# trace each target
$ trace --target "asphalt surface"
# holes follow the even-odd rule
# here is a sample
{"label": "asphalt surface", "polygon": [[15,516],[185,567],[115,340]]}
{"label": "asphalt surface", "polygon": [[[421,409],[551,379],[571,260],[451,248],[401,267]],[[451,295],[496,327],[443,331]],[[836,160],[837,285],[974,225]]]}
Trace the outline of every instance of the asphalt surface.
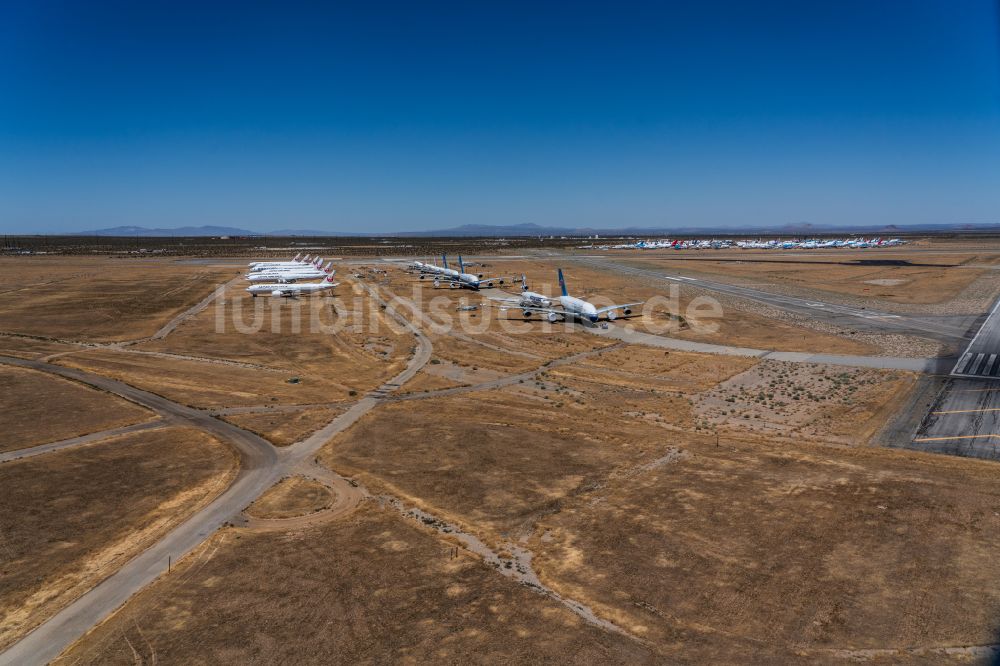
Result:
{"label": "asphalt surface", "polygon": [[579,263],[632,276],[650,282],[684,284],[719,293],[750,300],[842,327],[881,332],[907,333],[952,342],[966,338],[969,326],[974,317],[954,317],[946,318],[903,315],[774,293],[758,289],[681,275],[662,269],[637,267],[612,258],[571,255],[547,255],[556,256],[567,262]]}
{"label": "asphalt surface", "polygon": [[951,370],[951,378],[941,390],[934,404],[928,412],[909,446],[922,451],[1000,460],[1000,300],[999,298]]}
{"label": "asphalt surface", "polygon": [[910,448],[930,452],[1000,460],[1000,380],[953,378],[944,386],[913,439]]}
{"label": "asphalt surface", "polygon": [[978,331],[960,356],[951,373],[955,377],[989,378],[1000,377],[1000,299],[998,299]]}

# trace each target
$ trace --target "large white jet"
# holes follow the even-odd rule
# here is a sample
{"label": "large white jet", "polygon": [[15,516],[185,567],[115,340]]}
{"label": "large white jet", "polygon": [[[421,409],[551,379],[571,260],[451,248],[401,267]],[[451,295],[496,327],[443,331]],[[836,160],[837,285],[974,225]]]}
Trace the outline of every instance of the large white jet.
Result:
{"label": "large white jet", "polygon": [[[561,267],[558,272],[561,294],[558,300],[559,307],[545,307],[529,305],[518,305],[516,309],[521,309],[525,319],[529,318],[533,312],[544,315],[549,321],[554,322],[561,318],[566,319],[573,319],[595,323],[599,321],[602,314],[610,321],[617,318],[617,312],[621,311],[622,315],[627,316],[632,315],[632,308],[644,304],[640,302],[613,305],[598,308],[593,304],[582,299],[568,295]],[[506,306],[500,309],[511,309]]]}
{"label": "large white jet", "polygon": [[260,272],[276,270],[281,270],[305,268],[313,267],[318,268],[323,263],[323,258],[318,257],[311,261],[291,263],[260,263],[250,268],[250,272]]}
{"label": "large white jet", "polygon": [[436,281],[438,277],[453,278],[457,278],[459,271],[448,268],[447,257],[443,253],[442,258],[443,267],[433,264],[416,261],[411,264],[410,268],[416,270],[420,273],[419,279],[423,280],[428,277],[434,277]]}
{"label": "large white jet", "polygon": [[272,282],[293,283],[300,280],[305,280],[325,277],[331,270],[333,261],[327,263],[325,267],[321,268],[306,267],[293,269],[291,268],[271,270],[250,273],[245,276],[248,281],[253,282]]}
{"label": "large white jet", "polygon": [[526,276],[522,274],[521,284],[523,289],[517,297],[489,297],[493,300],[501,302],[511,307],[530,308],[548,308],[552,306],[552,299],[541,294],[529,290],[526,280]]}
{"label": "large white jet", "polygon": [[306,255],[306,258],[300,259],[302,253],[298,253],[291,261],[262,261],[252,262],[247,265],[251,268],[258,266],[285,266],[292,265],[292,266],[304,264],[309,262],[310,255]]}
{"label": "large white jet", "polygon": [[463,261],[461,256],[459,256],[459,271],[452,271],[448,274],[440,274],[435,277],[434,284],[435,287],[441,286],[442,281],[447,283],[450,288],[466,288],[476,290],[483,288],[492,288],[496,285],[503,285],[506,279],[502,277],[485,278],[481,275],[466,273]]}
{"label": "large white jet", "polygon": [[263,294],[267,294],[278,297],[296,297],[300,295],[318,293],[336,287],[339,283],[333,282],[334,277],[334,273],[330,273],[324,280],[318,283],[294,284],[281,283],[267,284],[258,284],[252,285],[246,289],[253,297]]}

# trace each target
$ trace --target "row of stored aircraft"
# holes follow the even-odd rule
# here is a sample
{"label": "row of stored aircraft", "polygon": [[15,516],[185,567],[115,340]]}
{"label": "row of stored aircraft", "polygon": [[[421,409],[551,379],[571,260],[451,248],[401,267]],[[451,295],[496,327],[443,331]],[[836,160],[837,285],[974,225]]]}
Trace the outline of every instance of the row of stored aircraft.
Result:
{"label": "row of stored aircraft", "polygon": [[[332,261],[322,266],[323,258],[311,259],[309,255],[300,260],[300,253],[289,262],[252,262],[249,266],[249,272],[245,277],[252,284],[245,290],[255,297],[262,294],[281,297],[295,297],[301,295],[322,292],[338,286],[334,279],[336,271],[332,269]],[[305,280],[313,280],[323,278],[318,282],[301,282]]]}
{"label": "row of stored aircraft", "polygon": [[886,239],[881,237],[868,239],[859,237],[846,239],[744,240],[720,239],[684,240],[680,239],[644,240],[633,243],[584,247],[595,249],[665,249],[682,250],[727,249],[734,247],[742,249],[817,249],[838,248],[857,249],[901,246],[907,242],[899,238]]}
{"label": "row of stored aircraft", "polygon": [[[555,299],[530,290],[525,275],[521,275],[521,292],[515,297],[491,297],[501,311],[519,310],[526,320],[538,314],[552,322],[562,319],[570,319],[597,323],[603,315],[609,321],[615,320],[619,314],[629,317],[643,301],[599,307],[589,301],[569,295],[562,269],[558,268],[557,273],[561,294]],[[261,282],[248,286],[247,291],[254,297],[264,293],[273,296],[292,297],[325,291],[338,285],[335,281],[331,262],[321,269],[322,258],[311,260],[308,255],[300,261],[298,254],[291,262],[254,262],[249,265],[248,280]],[[448,268],[447,257],[442,255],[442,266],[415,261],[408,267],[418,273],[420,279],[431,277],[436,287],[446,283],[450,288],[465,288],[477,290],[505,284],[507,279],[502,277],[488,277],[467,272],[462,257],[458,258],[459,270]],[[303,283],[298,280],[323,277],[321,282]]]}
{"label": "row of stored aircraft", "polygon": [[[521,275],[521,293],[515,297],[490,297],[491,300],[499,302],[501,311],[520,310],[524,318],[528,319],[535,313],[553,322],[562,319],[578,319],[596,323],[603,316],[609,320],[616,319],[619,312],[626,317],[632,314],[632,309],[643,304],[638,302],[599,307],[587,301],[569,295],[561,267],[557,272],[561,295],[554,299],[529,290],[525,276]],[[475,290],[504,285],[508,278],[504,277],[487,278],[480,274],[467,273],[462,257],[458,257],[459,270],[449,268],[446,254],[442,256],[442,265],[413,261],[408,268],[417,273],[420,280],[431,278],[436,288],[447,284],[449,288],[465,288]]]}
{"label": "row of stored aircraft", "polygon": [[410,264],[409,268],[419,274],[419,279],[431,278],[435,287],[439,287],[445,284],[452,288],[463,288],[477,290],[484,288],[491,288],[504,285],[507,281],[507,277],[486,277],[482,274],[474,274],[467,272],[461,256],[458,257],[459,270],[449,268],[446,254],[442,256],[442,266],[438,266],[432,263],[424,263],[416,260]]}

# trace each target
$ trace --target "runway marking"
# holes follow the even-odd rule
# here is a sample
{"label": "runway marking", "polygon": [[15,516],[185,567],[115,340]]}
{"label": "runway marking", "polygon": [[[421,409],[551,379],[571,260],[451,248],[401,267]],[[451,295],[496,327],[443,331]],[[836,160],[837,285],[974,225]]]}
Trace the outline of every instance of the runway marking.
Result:
{"label": "runway marking", "polygon": [[962,374],[968,361],[971,357],[971,351],[984,329],[986,329],[990,321],[1000,308],[1000,299],[997,300],[973,338],[965,348],[960,365],[956,365],[951,374],[956,375]]}
{"label": "runway marking", "polygon": [[995,412],[1000,411],[1000,408],[984,408],[980,409],[954,410],[940,411],[936,411],[930,413],[932,414],[956,414],[967,413],[990,412]]}
{"label": "runway marking", "polygon": [[916,438],[912,441],[917,442],[941,441],[944,440],[967,439],[972,439],[980,437],[987,438],[995,438],[1000,439],[1000,434],[981,434],[979,435],[974,435],[954,436],[942,437],[920,438]]}

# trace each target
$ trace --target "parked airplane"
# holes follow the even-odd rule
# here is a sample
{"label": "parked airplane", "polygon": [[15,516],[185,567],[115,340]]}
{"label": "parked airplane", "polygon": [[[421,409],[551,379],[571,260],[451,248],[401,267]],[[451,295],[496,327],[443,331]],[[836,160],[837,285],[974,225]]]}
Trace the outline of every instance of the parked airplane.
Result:
{"label": "parked airplane", "polygon": [[298,253],[291,261],[262,261],[252,262],[247,265],[251,268],[258,266],[273,266],[294,265],[298,265],[309,262],[310,255],[306,255],[306,258],[300,259],[302,253]]}
{"label": "parked airplane", "polygon": [[459,271],[448,268],[447,257],[443,253],[442,258],[443,267],[431,263],[413,262],[409,267],[420,272],[419,279],[423,280],[428,277],[434,277],[436,281],[438,277],[453,278],[457,278]]}
{"label": "parked airplane", "polygon": [[467,288],[475,290],[482,288],[492,288],[496,285],[503,285],[506,279],[502,277],[485,278],[481,275],[466,273],[463,261],[461,256],[458,257],[460,271],[452,271],[455,275],[446,275],[442,274],[435,277],[434,284],[435,287],[441,286],[442,281],[447,283],[450,288]]}
{"label": "parked airplane", "polygon": [[310,267],[291,269],[269,270],[246,274],[246,279],[251,282],[270,282],[293,283],[300,280],[305,280],[325,277],[332,270],[332,261],[327,263],[324,268],[314,268]]}
{"label": "parked airplane", "polygon": [[319,268],[323,262],[323,258],[318,257],[310,262],[285,263],[283,262],[271,264],[261,263],[250,268],[250,272],[260,272],[276,270],[293,269],[314,267]]}
{"label": "parked airplane", "polygon": [[493,300],[508,304],[514,306],[523,308],[530,307],[547,308],[551,307],[553,301],[550,298],[538,293],[530,291],[527,284],[525,275],[522,274],[522,292],[516,297],[489,297]]}
{"label": "parked airplane", "polygon": [[318,293],[336,287],[339,283],[333,282],[335,271],[329,274],[323,281],[317,283],[295,284],[280,283],[268,284],[256,284],[250,286],[246,289],[254,298],[261,294],[268,294],[279,297],[296,297],[300,295],[307,294]]}
{"label": "parked airplane", "polygon": [[598,308],[593,304],[582,299],[569,296],[561,267],[558,272],[561,295],[558,300],[559,307],[518,306],[526,320],[533,313],[543,314],[551,323],[561,318],[566,319],[570,318],[595,323],[599,320],[601,315],[605,315],[609,322],[617,318],[617,311],[621,311],[624,316],[632,315],[632,308],[643,304],[645,302],[637,302],[607,306]]}

